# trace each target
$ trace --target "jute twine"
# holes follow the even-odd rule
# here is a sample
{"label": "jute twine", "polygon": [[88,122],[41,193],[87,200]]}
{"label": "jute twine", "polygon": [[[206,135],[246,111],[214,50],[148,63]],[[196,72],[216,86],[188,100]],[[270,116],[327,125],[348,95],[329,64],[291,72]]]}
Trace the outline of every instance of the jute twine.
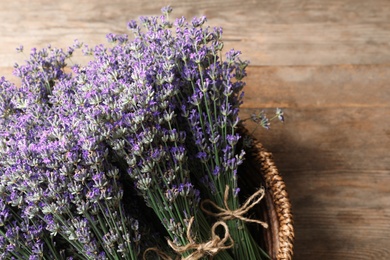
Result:
{"label": "jute twine", "polygon": [[[264,188],[262,187],[248,198],[243,205],[243,206],[235,210],[231,210],[228,205],[229,191],[229,186],[226,186],[224,194],[224,203],[225,209],[219,206],[210,199],[206,199],[202,201],[200,206],[203,211],[207,214],[215,217],[221,220],[225,221],[235,219],[239,219],[246,222],[250,222],[259,224],[265,228],[268,228],[268,224],[259,220],[253,219],[248,218],[244,216],[247,212],[262,200],[265,194]],[[205,204],[208,204],[214,208],[220,212],[213,212],[205,208]]]}
{"label": "jute twine", "polygon": [[[191,234],[191,228],[194,220],[193,216],[189,222],[186,234],[189,243],[183,246],[178,246],[174,244],[171,240],[168,240],[168,245],[178,254],[183,254],[191,250],[194,250],[191,254],[185,257],[181,257],[181,260],[196,260],[200,259],[205,256],[209,256],[212,257],[218,253],[223,250],[233,248],[234,242],[231,237],[229,231],[227,224],[225,222],[221,221],[216,222],[212,227],[211,232],[211,239],[207,242],[198,244],[192,239]],[[146,260],[146,254],[151,251],[153,251],[163,260],[174,260],[169,256],[160,250],[156,248],[150,248],[145,251],[143,256],[145,260]],[[223,226],[225,234],[222,239],[217,235],[215,231],[218,226]],[[231,242],[227,245],[226,244],[227,242]]]}

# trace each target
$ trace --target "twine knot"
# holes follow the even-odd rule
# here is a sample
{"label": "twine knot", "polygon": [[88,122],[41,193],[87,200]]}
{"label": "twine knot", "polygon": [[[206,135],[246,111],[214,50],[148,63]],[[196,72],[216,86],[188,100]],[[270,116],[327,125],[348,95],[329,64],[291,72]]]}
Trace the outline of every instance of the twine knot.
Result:
{"label": "twine knot", "polygon": [[[221,221],[216,222],[212,227],[211,232],[211,239],[207,242],[198,244],[192,239],[191,234],[191,227],[193,223],[194,219],[193,216],[190,220],[187,230],[187,238],[189,242],[188,244],[183,246],[179,246],[175,245],[172,241],[168,240],[169,245],[177,254],[182,254],[190,250],[196,250],[181,260],[197,260],[207,255],[210,256],[214,256],[219,252],[226,249],[230,249],[234,243],[230,235],[227,224],[225,222]],[[225,234],[223,238],[221,238],[217,235],[215,230],[219,226],[223,226]],[[230,240],[230,244],[226,245],[224,244]]]}
{"label": "twine knot", "polygon": [[[193,252],[189,255],[180,259],[183,260],[196,260],[200,259],[205,256],[213,256],[223,250],[233,248],[234,242],[231,237],[226,223],[222,221],[218,221],[212,226],[211,233],[211,238],[208,242],[198,244],[192,239],[191,234],[191,228],[195,217],[192,217],[189,222],[186,234],[189,243],[183,246],[178,246],[168,239],[168,245],[178,254],[183,254],[193,249]],[[148,248],[144,253],[144,259],[146,259],[146,253],[150,251],[154,251],[161,259],[166,260],[172,260],[172,258],[165,253],[160,250],[156,248]],[[223,238],[219,237],[216,233],[216,228],[221,225],[224,229],[225,234]],[[229,241],[231,242],[227,245],[225,244]]]}
{"label": "twine knot", "polygon": [[[224,202],[225,209],[219,206],[210,199],[206,199],[202,201],[200,206],[202,210],[207,214],[215,217],[220,219],[224,221],[235,219],[239,219],[246,222],[256,223],[259,224],[265,228],[268,228],[268,224],[259,220],[253,219],[248,218],[244,216],[247,212],[262,200],[265,194],[264,188],[262,187],[248,198],[243,205],[243,206],[235,210],[231,210],[228,205],[229,191],[229,187],[230,186],[226,185],[224,196]],[[205,204],[208,204],[215,208],[218,212],[214,212],[209,210],[205,208]]]}

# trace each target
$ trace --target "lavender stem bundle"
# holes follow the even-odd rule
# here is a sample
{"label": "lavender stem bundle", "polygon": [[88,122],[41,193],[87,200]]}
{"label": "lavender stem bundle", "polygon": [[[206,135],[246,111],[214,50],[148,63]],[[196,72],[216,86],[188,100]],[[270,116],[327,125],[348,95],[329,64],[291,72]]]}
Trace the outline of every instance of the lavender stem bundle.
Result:
{"label": "lavender stem bundle", "polygon": [[[195,29],[193,44],[188,47],[195,58],[191,59],[184,56],[181,69],[182,77],[188,80],[184,83],[188,94],[188,101],[182,105],[182,109],[187,119],[189,131],[197,148],[194,155],[201,167],[198,171],[193,171],[200,183],[204,185],[203,191],[208,193],[208,197],[214,198],[220,207],[224,207],[224,190],[227,185],[231,190],[227,202],[230,208],[235,209],[239,208],[237,176],[237,171],[244,158],[244,151],[236,151],[236,145],[241,136],[235,131],[239,122],[238,109],[242,101],[242,89],[244,84],[241,80],[245,75],[245,68],[249,64],[238,59],[239,53],[233,50],[226,54],[226,61],[222,61],[219,56],[222,44],[220,41],[221,31],[217,30],[210,32],[206,29],[202,29],[201,25],[205,22],[205,18],[192,21],[198,25]],[[252,237],[244,222],[240,220],[227,221],[233,240],[236,241],[234,248],[234,256],[238,259],[254,259],[264,255]],[[181,37],[186,37],[186,31],[183,29]],[[183,49],[183,53],[190,51]]]}
{"label": "lavender stem bundle", "polygon": [[80,259],[137,259],[140,249],[140,231],[138,221],[125,213],[123,202],[123,192],[118,168],[108,161],[108,148],[103,142],[93,123],[85,120],[85,107],[81,107],[75,102],[77,86],[70,75],[64,72],[65,62],[70,56],[73,48],[67,52],[49,47],[40,51],[33,50],[30,56],[30,61],[25,65],[16,67],[15,74],[21,78],[23,86],[17,87],[2,79],[0,86],[0,96],[2,100],[1,128],[0,133],[1,149],[0,153],[1,167],[0,177],[1,191],[0,201],[3,206],[3,217],[0,232],[3,236],[0,245],[1,258],[14,257],[18,259],[63,259],[67,257],[76,257]]}

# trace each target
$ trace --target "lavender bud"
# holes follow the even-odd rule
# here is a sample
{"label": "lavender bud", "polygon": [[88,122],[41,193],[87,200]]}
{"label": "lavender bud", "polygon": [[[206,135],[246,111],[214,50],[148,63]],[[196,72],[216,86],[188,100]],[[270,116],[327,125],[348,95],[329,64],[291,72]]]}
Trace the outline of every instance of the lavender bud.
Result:
{"label": "lavender bud", "polygon": [[161,11],[164,15],[167,15],[171,13],[173,9],[171,6],[166,6],[162,8]]}
{"label": "lavender bud", "polygon": [[137,183],[137,188],[143,191],[144,191],[148,190],[152,182],[152,180],[147,174],[146,176],[142,176],[137,182],[136,185]]}
{"label": "lavender bud", "polygon": [[282,109],[278,108],[276,110],[276,114],[278,118],[281,122],[284,122],[284,114]]}

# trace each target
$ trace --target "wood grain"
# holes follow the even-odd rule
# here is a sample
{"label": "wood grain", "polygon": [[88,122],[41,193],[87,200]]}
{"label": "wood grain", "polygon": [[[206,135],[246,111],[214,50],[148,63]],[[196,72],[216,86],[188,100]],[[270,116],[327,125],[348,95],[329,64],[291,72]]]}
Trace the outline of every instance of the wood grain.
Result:
{"label": "wood grain", "polygon": [[[276,122],[271,125],[271,130],[257,129],[255,134],[274,155],[275,161],[284,177],[292,201],[296,232],[295,259],[387,259],[390,255],[388,244],[390,224],[390,159],[387,155],[390,144],[390,121],[387,116],[390,112],[388,84],[390,80],[390,66],[380,65],[339,65],[333,66],[252,67],[249,71],[246,93],[246,99],[242,111],[242,117],[246,118],[263,106],[270,115],[275,107],[284,107],[287,121],[282,125]],[[255,127],[253,123],[248,125],[251,130]]]}
{"label": "wood grain", "polygon": [[[298,0],[210,1],[177,1],[171,5],[175,8],[172,18],[183,15],[190,18],[194,16],[207,15],[210,26],[223,26],[226,49],[240,48],[253,65],[322,65],[345,64],[385,64],[390,62],[390,25],[389,21],[390,2],[386,0],[364,1],[351,0],[311,1]],[[126,32],[126,22],[142,15],[158,15],[160,7],[171,2],[163,0],[157,4],[153,1],[137,1],[115,0],[107,2],[100,0],[96,1],[80,0],[59,1],[41,0],[37,1],[20,0],[16,1],[0,1],[0,16],[3,21],[0,25],[0,51],[1,58],[0,67],[8,67],[14,64],[15,56],[14,49],[21,44],[25,45],[27,51],[33,47],[43,47],[49,44],[59,47],[68,47],[75,38],[92,45],[104,42],[106,34],[110,32],[122,33]]]}
{"label": "wood grain", "polygon": [[[260,0],[238,1],[229,0],[195,1],[182,0],[173,2],[174,11],[172,18],[183,15],[189,17],[207,15],[210,26],[223,26],[226,51],[231,48],[242,50],[244,58],[252,60],[248,73],[245,102],[241,113],[242,119],[265,108],[270,115],[275,107],[283,108],[286,115],[286,123],[272,122],[271,130],[257,129],[255,133],[269,151],[273,152],[275,161],[286,182],[293,206],[296,236],[294,259],[390,259],[390,159],[388,155],[390,144],[390,1],[384,0],[365,1],[361,0]],[[142,15],[158,15],[160,8],[170,2],[123,0],[73,0],[61,1],[39,0],[15,0],[0,2],[0,73],[15,81],[11,75],[13,63],[25,60],[26,56],[15,53],[14,49],[23,43],[27,54],[32,47],[44,47],[48,44],[66,49],[76,38],[90,45],[105,43],[105,35],[110,32],[126,33],[126,22]],[[255,129],[254,123],[248,123],[249,130]],[[73,59],[83,61],[80,55]]]}

